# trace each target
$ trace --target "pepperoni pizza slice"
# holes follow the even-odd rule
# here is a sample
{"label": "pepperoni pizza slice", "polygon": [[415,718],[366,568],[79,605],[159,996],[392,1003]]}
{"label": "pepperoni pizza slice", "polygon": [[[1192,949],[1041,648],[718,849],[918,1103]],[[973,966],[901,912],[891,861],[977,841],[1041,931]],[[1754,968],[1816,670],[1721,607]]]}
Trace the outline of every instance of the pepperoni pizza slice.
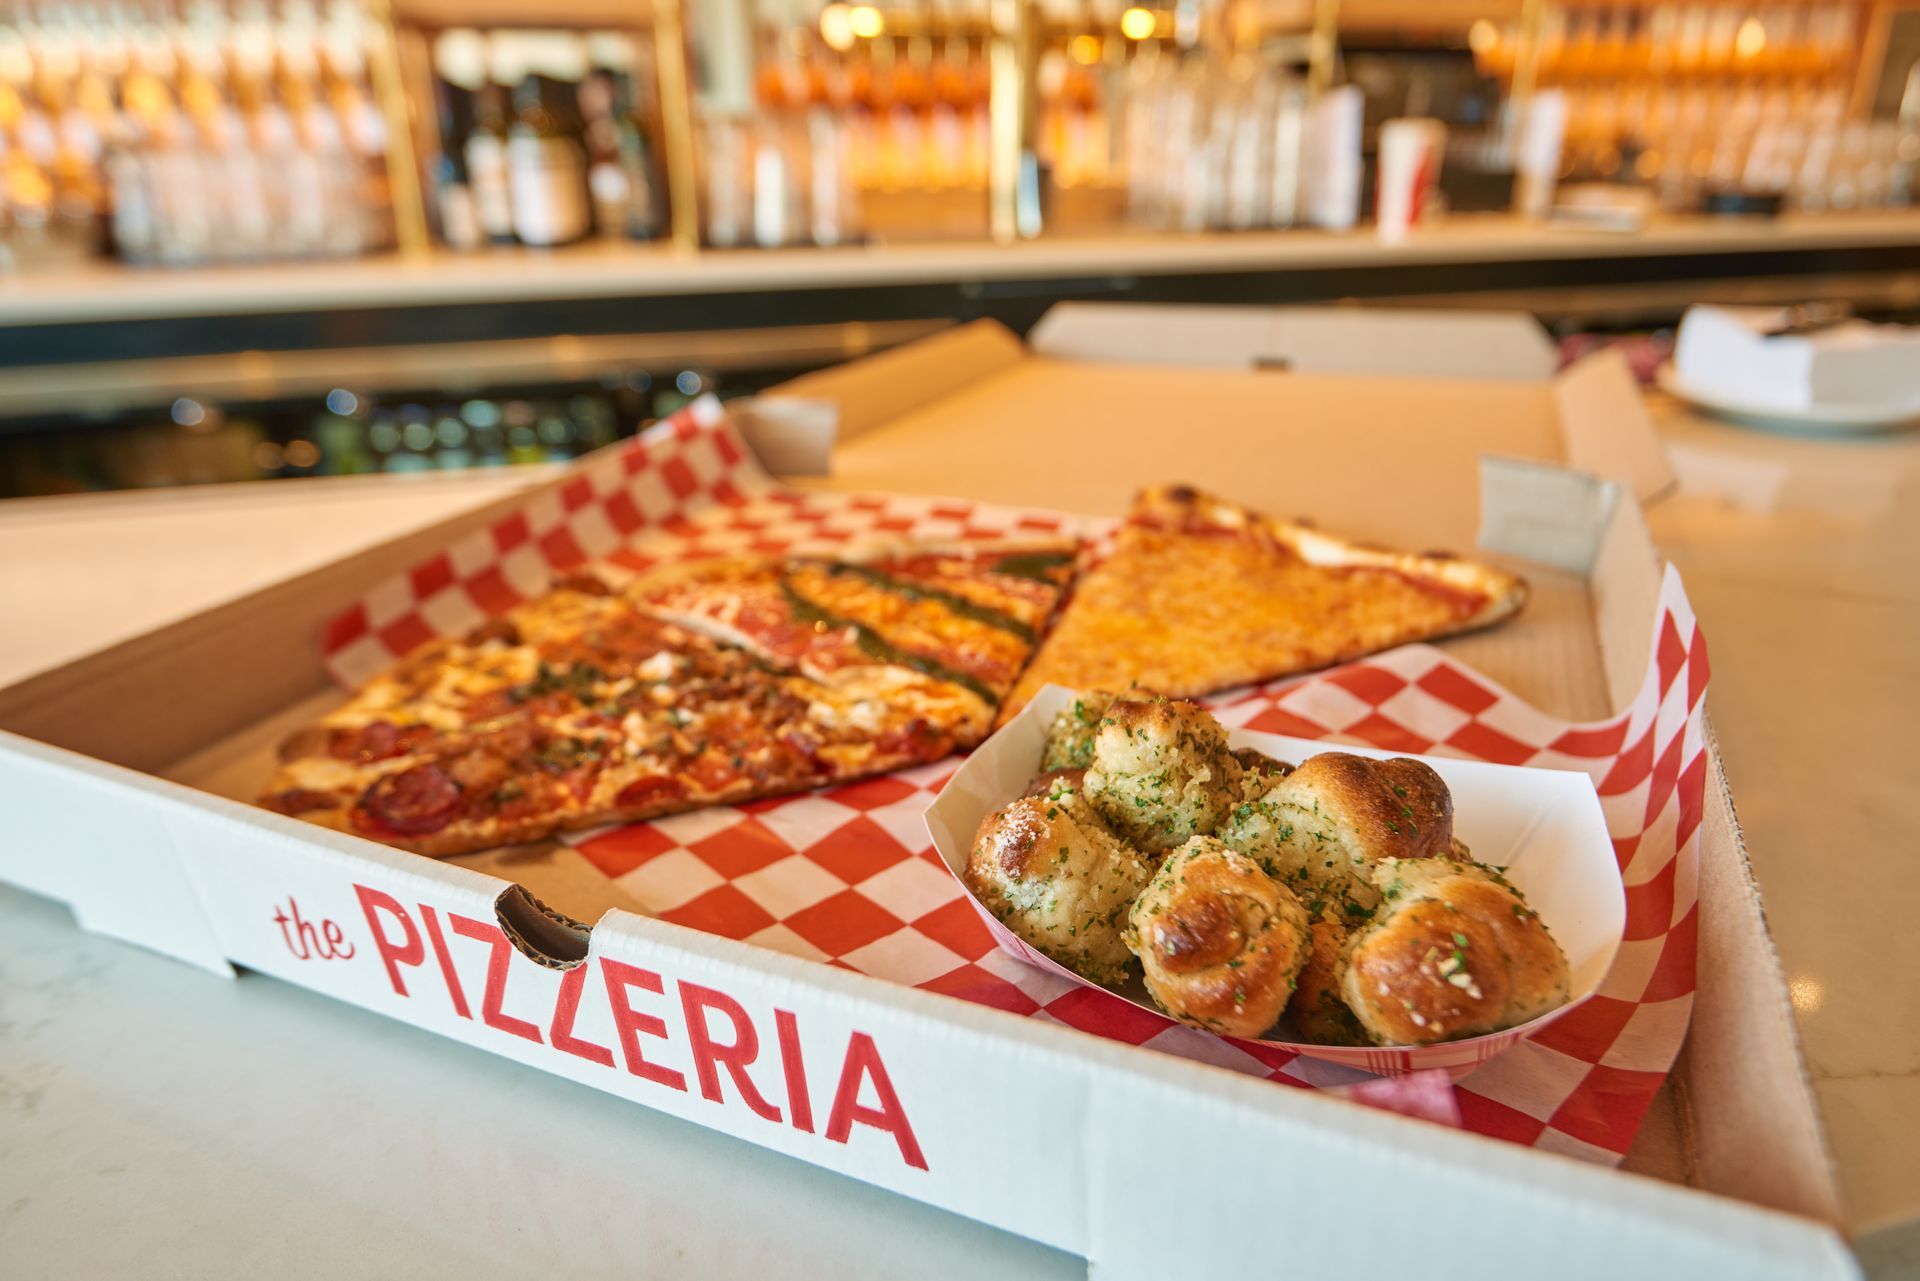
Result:
{"label": "pepperoni pizza slice", "polygon": [[[997,555],[973,559],[969,592],[881,584],[874,569],[848,569],[828,561],[708,561],[614,592],[594,577],[576,577],[464,635],[429,642],[368,685],[344,707],[285,741],[263,805],[423,854],[441,856],[540,839],[561,832],[812,788],[936,760],[982,739],[1060,592],[1055,583],[1002,572]],[[963,555],[943,572],[966,579]]]}

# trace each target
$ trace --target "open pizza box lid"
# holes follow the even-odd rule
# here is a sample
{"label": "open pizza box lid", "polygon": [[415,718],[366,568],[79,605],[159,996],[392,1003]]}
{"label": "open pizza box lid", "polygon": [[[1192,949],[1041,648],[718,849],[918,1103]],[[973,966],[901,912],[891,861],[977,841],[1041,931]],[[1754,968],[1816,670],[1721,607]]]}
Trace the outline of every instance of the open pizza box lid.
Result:
{"label": "open pizza box lid", "polygon": [[[173,765],[325,692],[313,640],[323,622],[377,583],[527,504],[556,504],[571,480],[462,516],[0,692],[0,763],[13,837],[0,845],[0,877],[72,903],[83,925],[224,971],[232,962],[1081,1254],[1106,1275],[1162,1275],[1201,1258],[1167,1218],[1205,1220],[1214,1189],[1268,1183],[1276,1163],[1328,1170],[1327,1183],[1374,1188],[1367,1199],[1315,1200],[1312,1215],[1274,1208],[1291,1226],[1284,1242],[1223,1233],[1205,1248],[1208,1271],[1234,1271],[1282,1256],[1333,1267],[1366,1240],[1373,1261],[1413,1268],[1459,1231],[1464,1205],[1490,1226],[1485,1259],[1547,1258],[1575,1236],[1618,1261],[1786,1276],[1846,1275],[1831,1174],[1799,1063],[1784,990],[1724,794],[1711,784],[1704,823],[1699,976],[1689,1047],[1678,1075],[1691,1127],[1674,1098],[1644,1132],[1624,1175],[1117,1046],[599,905],[580,909],[592,931],[546,938],[505,865],[481,870],[424,860],[161,781]],[[1383,543],[1559,550],[1527,571],[1538,592],[1521,626],[1462,639],[1448,650],[1539,704],[1572,715],[1602,715],[1640,682],[1660,576],[1633,497],[1663,484],[1632,387],[1591,362],[1549,382],[1405,379],[1089,362],[1034,354],[998,326],[978,325],[794,382],[782,395],[831,406],[838,431],[832,487],[872,492],[976,494],[1004,504],[1117,515],[1141,480],[1183,479]],[[624,1032],[567,977],[616,963],[736,995],[774,1053],[777,1008],[798,1018],[818,1112],[776,1122],[695,1088],[668,1091],[620,1067],[622,1046],[677,1052]],[[863,1036],[884,1044],[894,1081],[917,1101],[919,1166],[889,1134],[864,1125],[835,1137],[828,1114],[841,1049]],[[359,965],[317,969],[291,960],[261,905],[295,899],[316,916],[385,922],[385,947]],[[457,941],[450,962],[427,937],[458,915],[479,939],[494,927],[529,940],[508,962],[504,1012],[484,946]],[[1213,420],[1220,450],[1182,450],[1179,423],[1194,414]],[[1101,424],[1101,460],[1052,428],[1065,417]],[[1071,1143],[1022,1146],[1071,1118]],[[1407,1226],[1400,1236],[1370,1230],[1384,1211]],[[629,986],[634,1007],[671,1003]],[[1157,1213],[1139,1214],[1140,1188],[1153,1188]],[[847,1105],[873,1106],[872,1081]]]}
{"label": "open pizza box lid", "polygon": [[[1600,352],[1558,373],[1555,351],[1534,319],[1523,314],[1314,307],[1172,307],[1111,303],[1067,303],[1048,310],[1025,343],[989,320],[791,381],[769,398],[792,419],[789,439],[817,439],[824,405],[838,420],[838,440],[845,444],[884,423],[897,427],[920,406],[967,401],[967,392],[991,376],[1034,377],[1056,362],[1103,366],[1155,399],[1163,388],[1180,397],[1207,387],[1249,411],[1249,426],[1270,422],[1280,402],[1259,391],[1270,379],[1290,372],[1314,377],[1295,381],[1285,397],[1286,411],[1324,417],[1326,443],[1336,453],[1354,418],[1352,389],[1367,384],[1369,412],[1446,433],[1488,424],[1488,409],[1527,405],[1524,416],[1538,420],[1543,409],[1557,419],[1564,461],[1577,471],[1626,484],[1643,504],[1672,488],[1674,478],[1623,358]],[[1043,431],[1047,412],[1073,416],[1097,411],[1097,404],[1074,404],[1068,395],[1035,405],[1010,428]],[[1112,420],[1117,430],[1154,420],[1148,410]],[[1206,370],[1256,375],[1229,380],[1207,377]],[[1303,432],[1290,431],[1288,448],[1301,449]],[[1410,380],[1401,388],[1380,384],[1382,378]],[[1447,388],[1437,401],[1431,396],[1437,382]],[[1178,418],[1158,423],[1172,431]]]}

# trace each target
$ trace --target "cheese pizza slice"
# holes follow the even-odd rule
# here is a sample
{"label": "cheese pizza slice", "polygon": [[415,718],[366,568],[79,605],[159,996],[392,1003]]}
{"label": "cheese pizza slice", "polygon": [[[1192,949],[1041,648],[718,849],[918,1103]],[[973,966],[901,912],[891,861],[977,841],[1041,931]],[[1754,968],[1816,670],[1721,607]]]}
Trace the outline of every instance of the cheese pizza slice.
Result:
{"label": "cheese pizza slice", "polygon": [[1168,696],[1192,697],[1335,664],[1404,643],[1433,639],[1493,624],[1517,612],[1528,595],[1524,580],[1488,565],[1442,553],[1409,554],[1357,544],[1302,523],[1274,519],[1183,486],[1149,488],[1138,496],[1111,555],[1087,573],[1000,713],[1004,722],[1048,682],[1079,689],[1143,687]]}

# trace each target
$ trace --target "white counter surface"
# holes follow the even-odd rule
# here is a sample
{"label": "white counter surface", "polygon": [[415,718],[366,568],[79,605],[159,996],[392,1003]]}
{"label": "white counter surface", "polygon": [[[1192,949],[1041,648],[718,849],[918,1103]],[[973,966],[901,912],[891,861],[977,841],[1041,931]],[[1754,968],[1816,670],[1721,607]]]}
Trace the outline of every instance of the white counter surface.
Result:
{"label": "white counter surface", "polygon": [[[21,1276],[584,1276],[687,1274],[722,1277],[1078,1276],[1080,1261],[288,986],[256,978],[224,984],[177,964],[74,930],[64,908],[0,888],[0,1272]],[[1658,413],[1687,492],[1652,511],[1654,532],[1680,565],[1714,648],[1712,709],[1755,869],[1763,887],[1863,1259],[1874,1276],[1920,1276],[1920,947],[1902,893],[1920,820],[1907,740],[1920,697],[1920,437],[1826,442],[1769,437],[1703,422],[1663,402]],[[289,482],[191,493],[0,504],[0,684],[536,479],[510,472],[407,481]]]}

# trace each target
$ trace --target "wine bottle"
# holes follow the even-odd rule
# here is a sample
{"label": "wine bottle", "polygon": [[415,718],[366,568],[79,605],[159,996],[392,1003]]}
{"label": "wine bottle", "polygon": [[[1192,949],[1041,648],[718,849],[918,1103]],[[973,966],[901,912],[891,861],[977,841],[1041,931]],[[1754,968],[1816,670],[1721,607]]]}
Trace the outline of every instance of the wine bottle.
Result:
{"label": "wine bottle", "polygon": [[476,221],[483,236],[494,244],[512,244],[515,239],[514,221],[507,167],[506,150],[508,124],[504,108],[504,92],[501,86],[489,80],[481,86],[476,99],[474,120],[464,142],[463,153]]}
{"label": "wine bottle", "polygon": [[515,118],[507,139],[507,170],[514,232],[523,244],[536,247],[555,247],[577,242],[592,229],[586,179],[586,160],[577,108],[568,102],[575,87],[536,73],[524,79],[514,92]]}

